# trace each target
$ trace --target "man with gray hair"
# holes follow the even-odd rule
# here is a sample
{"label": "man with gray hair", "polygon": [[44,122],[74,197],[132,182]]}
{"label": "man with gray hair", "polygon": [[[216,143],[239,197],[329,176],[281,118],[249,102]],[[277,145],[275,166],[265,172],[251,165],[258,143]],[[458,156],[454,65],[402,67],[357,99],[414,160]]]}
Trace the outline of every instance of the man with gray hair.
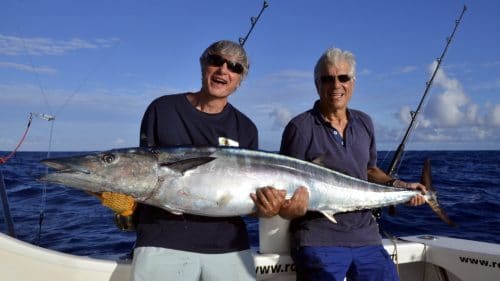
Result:
{"label": "man with gray hair", "polygon": [[[373,124],[371,118],[363,112],[348,107],[355,86],[356,74],[355,70],[356,62],[352,53],[335,48],[330,48],[321,55],[314,69],[314,81],[319,97],[313,108],[293,118],[287,125],[283,133],[280,152],[286,155],[313,162],[321,159],[323,165],[329,168],[354,177],[378,183],[421,190],[425,193],[425,186],[418,183],[409,183],[393,179],[376,166],[377,154]],[[291,239],[291,253],[297,269],[297,280],[304,281],[339,280],[371,280],[376,281],[399,280],[394,264],[383,247],[377,223],[370,209],[336,214],[337,223],[333,223],[319,212],[307,211],[309,196],[306,188],[301,187],[294,194],[291,199],[285,200],[279,214],[284,218],[292,220],[290,225]],[[419,205],[424,203],[424,198],[417,194],[408,204]]]}
{"label": "man with gray hair", "polygon": [[[184,214],[175,214],[159,208],[134,202],[133,198],[122,194],[112,193],[101,194],[102,203],[115,211],[118,225],[126,229],[136,228],[137,236],[132,267],[132,277],[134,281],[178,280],[187,281],[214,281],[255,280],[255,268],[250,248],[246,225],[241,217],[209,217]],[[201,75],[201,88],[197,91],[163,96],[156,99],[148,106],[142,119],[140,134],[140,146],[145,147],[186,146],[236,146],[249,149],[258,149],[258,135],[256,126],[250,119],[230,104],[228,99],[237,89],[248,73],[249,63],[245,50],[236,42],[221,40],[210,45],[200,57]],[[258,217],[267,217],[277,215],[286,195],[271,187],[264,187],[257,190],[256,194],[249,194],[256,203]]]}

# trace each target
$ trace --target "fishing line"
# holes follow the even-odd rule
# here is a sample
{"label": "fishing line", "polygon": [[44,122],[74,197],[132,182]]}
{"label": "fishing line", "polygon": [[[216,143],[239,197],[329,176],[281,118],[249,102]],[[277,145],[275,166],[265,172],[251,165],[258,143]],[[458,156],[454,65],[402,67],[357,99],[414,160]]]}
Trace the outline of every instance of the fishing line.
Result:
{"label": "fishing line", "polygon": [[399,276],[399,258],[398,254],[397,241],[400,240],[397,236],[392,235],[383,229],[381,227],[381,230],[386,237],[390,240],[393,245],[394,249],[392,254],[393,258],[392,259],[396,266],[396,269]]}
{"label": "fishing line", "polygon": [[[50,115],[46,114],[30,113],[30,124],[32,115],[34,115],[42,119],[49,121],[55,121],[55,115],[58,115],[81,90],[88,81],[93,73],[94,75],[115,51],[119,41],[111,47],[111,51],[95,64],[78,84],[72,94],[66,97],[66,98],[60,106],[54,110],[49,101],[48,96],[43,86],[39,72],[35,67],[33,56],[27,45],[26,39],[21,31],[21,28],[19,24],[16,25],[23,48],[32,71],[35,76],[35,80],[43,98],[44,103]],[[39,245],[41,238],[42,226],[43,224],[45,211],[47,194],[47,184],[43,183],[38,223],[38,230],[36,240],[37,240],[36,244]],[[47,154],[47,158],[50,158],[54,129],[54,122],[51,122]],[[48,167],[45,167],[45,173],[48,174]],[[26,131],[22,141],[27,133]],[[22,140],[16,149],[20,146]]]}
{"label": "fishing line", "polygon": [[[20,36],[23,48],[26,55],[31,68],[34,73],[36,81],[41,93],[46,107],[49,111],[49,114],[53,112],[52,106],[50,104],[46,93],[43,86],[38,72],[35,67],[32,56],[30,52],[27,47],[25,38],[20,31],[20,26],[17,26]],[[36,245],[40,245],[40,240],[43,222],[44,218],[44,214],[46,203],[46,199],[47,187],[46,183],[43,183],[38,222],[38,229],[36,239]],[[55,117],[54,115],[35,113],[30,113],[30,124],[33,114],[39,118],[49,121],[54,121]],[[47,157],[51,156],[50,155],[54,122],[51,122],[50,134],[49,139],[49,148],[47,152]],[[45,169],[45,174],[49,173],[47,166]]]}
{"label": "fishing line", "polygon": [[[36,241],[36,245],[40,245],[42,228],[44,217],[44,213],[46,205],[47,191],[46,193],[47,188],[47,184],[44,182],[43,184],[41,200],[40,208],[39,212],[38,229]],[[51,124],[49,136],[49,141],[47,154],[46,158],[50,158],[51,154],[51,150],[52,138],[53,134],[54,122],[51,122]],[[45,119],[48,121],[54,121],[55,117],[43,114],[41,118]],[[45,167],[45,174],[48,174],[48,167]]]}
{"label": "fishing line", "polygon": [[35,67],[35,65],[33,61],[33,57],[27,46],[25,37],[23,35],[20,25],[16,25],[16,26],[25,52],[31,69],[35,74],[36,81],[39,88],[42,94],[45,105],[47,108],[49,113],[53,115],[57,115],[66,107],[69,102],[83,87],[87,83],[90,78],[92,74],[96,73],[107,60],[114,52],[116,47],[120,42],[118,39],[117,43],[112,45],[111,48],[112,51],[107,55],[103,56],[103,59],[101,59],[92,67],[84,78],[79,83],[70,96],[67,97],[62,104],[58,109],[54,110],[49,102],[46,92],[43,87],[42,82],[39,75],[39,71]]}
{"label": "fishing line", "polygon": [[111,51],[104,55],[102,59],[100,59],[98,63],[94,65],[94,67],[90,69],[86,76],[80,82],[75,89],[71,95],[67,97],[63,103],[54,113],[59,114],[67,105],[74,96],[80,92],[80,91],[84,86],[90,79],[93,74],[95,74],[114,53],[116,48],[120,42],[119,40],[116,44],[114,44]]}
{"label": "fishing line", "polygon": [[25,39],[22,35],[20,32],[20,34],[21,39],[23,46],[23,47],[28,58],[28,61],[30,65],[31,69],[35,74],[35,79],[42,95],[45,105],[48,109],[48,112],[53,112],[52,107],[51,107],[44,89],[40,79],[39,74],[34,65],[32,57],[27,50]]}
{"label": "fishing line", "polygon": [[[22,47],[27,58],[29,65],[31,69],[31,72],[34,72],[35,78],[36,83],[39,88],[43,98],[44,103],[49,112],[53,112],[42,84],[40,79],[38,70],[36,69],[33,61],[33,57],[27,46],[26,41],[23,35],[24,33],[19,23],[15,23],[17,24],[15,26],[20,39],[21,39]],[[23,8],[24,7],[20,6],[18,8],[20,12]]]}

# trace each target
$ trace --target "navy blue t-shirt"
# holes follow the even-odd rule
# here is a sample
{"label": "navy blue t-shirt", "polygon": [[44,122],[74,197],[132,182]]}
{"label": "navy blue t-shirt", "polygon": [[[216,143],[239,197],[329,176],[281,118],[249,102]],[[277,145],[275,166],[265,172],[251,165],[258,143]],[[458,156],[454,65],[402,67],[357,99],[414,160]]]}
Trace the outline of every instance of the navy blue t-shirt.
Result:
{"label": "navy blue t-shirt", "polygon": [[[222,112],[215,114],[208,114],[200,111],[193,107],[187,99],[186,94],[175,94],[161,97],[153,101],[147,109],[143,117],[141,126],[140,139],[141,146],[154,146],[159,147],[185,145],[209,145],[213,146],[230,145],[251,149],[258,149],[258,136],[257,129],[253,122],[229,103],[225,107]],[[176,215],[156,207],[140,204],[134,214],[137,234],[136,247],[147,246],[159,247],[203,253],[221,253],[244,250],[249,248],[248,236],[246,226],[241,217],[217,218],[191,215],[187,214]]]}
{"label": "navy blue t-shirt", "polygon": [[[324,120],[319,110],[318,100],[312,109],[297,116],[288,123],[283,133],[280,153],[307,161],[312,161],[321,157],[324,165],[329,168],[354,177],[367,180],[368,174],[368,168],[375,167],[377,159],[373,124],[371,118],[366,114],[358,110],[348,109],[348,124],[341,142],[335,135],[335,131],[330,123]],[[334,215],[337,224],[333,223],[320,213],[311,211],[307,212],[305,216],[292,220],[290,226],[292,247],[307,246],[336,246],[353,247],[380,244],[381,240],[378,230],[378,225],[372,215],[371,209],[358,211],[342,213]]]}

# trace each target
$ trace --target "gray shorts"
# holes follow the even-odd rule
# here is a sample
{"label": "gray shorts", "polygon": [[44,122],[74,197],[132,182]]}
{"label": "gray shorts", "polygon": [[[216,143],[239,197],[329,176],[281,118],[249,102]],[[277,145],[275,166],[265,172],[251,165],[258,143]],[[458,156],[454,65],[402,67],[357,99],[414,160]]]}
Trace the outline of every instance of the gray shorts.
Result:
{"label": "gray shorts", "polygon": [[168,249],[155,247],[139,247],[134,250],[134,257],[132,265],[132,281],[168,281],[172,280],[187,281],[254,281],[256,277],[253,257],[250,250],[219,254],[206,254]]}

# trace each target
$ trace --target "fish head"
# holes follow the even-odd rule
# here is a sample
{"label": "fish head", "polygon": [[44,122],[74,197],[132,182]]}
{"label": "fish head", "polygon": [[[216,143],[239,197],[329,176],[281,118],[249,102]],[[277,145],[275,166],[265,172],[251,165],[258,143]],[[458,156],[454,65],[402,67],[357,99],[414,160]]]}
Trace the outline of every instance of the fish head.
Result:
{"label": "fish head", "polygon": [[152,150],[144,148],[134,148],[130,149],[118,149],[88,154],[77,156],[47,159],[40,161],[55,170],[39,179],[42,181],[63,185],[87,191],[99,193],[105,191],[123,193],[139,199],[149,196],[152,189],[154,189],[158,180],[157,173],[158,173],[157,156]]}

